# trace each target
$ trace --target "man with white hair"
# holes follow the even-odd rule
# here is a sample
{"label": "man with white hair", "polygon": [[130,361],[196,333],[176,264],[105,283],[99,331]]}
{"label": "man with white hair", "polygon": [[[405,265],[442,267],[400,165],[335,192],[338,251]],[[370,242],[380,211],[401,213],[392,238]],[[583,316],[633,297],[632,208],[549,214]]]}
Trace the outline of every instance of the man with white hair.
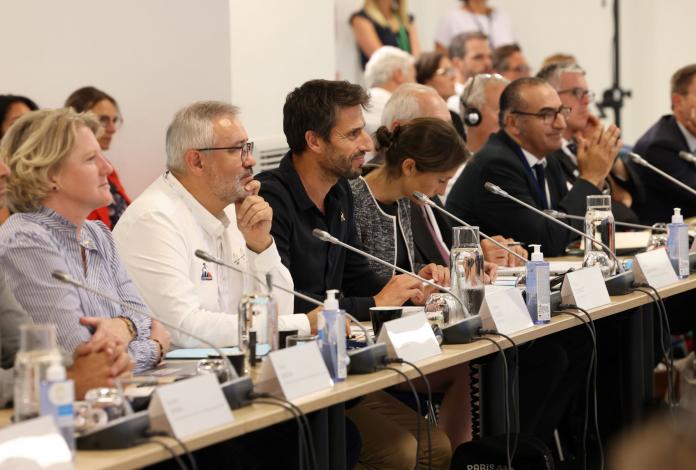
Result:
{"label": "man with white hair", "polygon": [[[238,109],[226,103],[210,101],[194,103],[180,110],[168,128],[166,140],[167,172],[160,176],[126,210],[113,233],[119,251],[137,288],[152,311],[168,321],[219,346],[232,346],[238,343],[237,306],[245,292],[266,290],[262,282],[268,272],[276,283],[292,289],[292,278],[282,263],[271,234],[272,210],[266,201],[258,195],[261,183],[253,178],[253,146],[238,116]],[[301,335],[310,333],[310,323],[306,315],[293,315],[294,298],[289,294],[274,289],[272,295],[278,304],[280,329],[297,329]],[[231,264],[251,272],[255,278],[198,259],[193,253],[199,248]],[[172,344],[181,347],[199,347],[204,346],[192,338],[172,331]]]}
{"label": "man with white hair", "polygon": [[468,80],[465,86],[460,102],[460,115],[466,128],[467,136],[467,146],[472,153],[476,153],[484,146],[491,134],[499,130],[498,114],[500,94],[510,81],[498,74],[478,74]]}
{"label": "man with white hair", "polygon": [[394,90],[402,84],[415,82],[416,73],[414,64],[415,60],[409,53],[392,46],[383,46],[374,53],[366,65],[364,75],[370,98],[370,103],[364,114],[366,125],[365,131],[372,135],[379,126],[383,108]]}

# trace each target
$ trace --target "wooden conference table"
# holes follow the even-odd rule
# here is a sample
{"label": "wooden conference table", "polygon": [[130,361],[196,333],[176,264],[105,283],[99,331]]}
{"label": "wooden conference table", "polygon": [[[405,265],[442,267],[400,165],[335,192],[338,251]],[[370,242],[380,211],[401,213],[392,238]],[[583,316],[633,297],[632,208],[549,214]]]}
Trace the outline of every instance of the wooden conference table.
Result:
{"label": "wooden conference table", "polygon": [[[263,404],[253,404],[233,411],[234,421],[229,425],[209,430],[184,441],[191,451],[199,449],[291,419],[291,415],[281,408]],[[405,380],[398,374],[391,371],[380,371],[371,374],[350,376],[345,382],[337,384],[329,391],[313,394],[294,401],[306,414],[325,409],[371,392],[387,388]],[[162,448],[153,444],[144,444],[129,449],[104,451],[78,451],[75,460],[75,468],[88,470],[138,468],[168,459],[170,455]],[[441,354],[422,361],[417,364],[425,374],[430,373],[492,354],[499,350],[487,341],[477,341],[469,344],[453,345],[443,345]],[[518,344],[523,343],[579,325],[579,320],[567,314],[560,314],[552,318],[549,324],[537,326],[521,331],[511,336]],[[591,310],[592,317],[596,320],[641,307],[651,303],[652,299],[642,293],[637,292],[611,298],[611,304]],[[696,273],[688,278],[659,290],[662,297],[669,297],[696,288]],[[0,414],[0,425],[9,424],[11,410],[3,410]],[[417,374],[410,366],[396,366],[411,378],[418,378]],[[182,450],[173,439],[159,437],[180,454]],[[511,347],[507,341],[498,337],[492,337],[504,348]]]}

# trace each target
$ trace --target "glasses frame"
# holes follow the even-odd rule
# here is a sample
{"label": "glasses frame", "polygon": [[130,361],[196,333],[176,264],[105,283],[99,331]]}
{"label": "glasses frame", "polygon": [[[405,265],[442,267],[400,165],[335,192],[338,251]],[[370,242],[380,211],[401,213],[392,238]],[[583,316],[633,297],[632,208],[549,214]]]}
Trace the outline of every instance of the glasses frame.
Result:
{"label": "glasses frame", "polygon": [[582,101],[585,97],[589,97],[589,101],[593,101],[595,97],[595,93],[589,90],[580,88],[579,87],[570,88],[568,89],[560,90],[556,93],[561,94],[570,94],[579,101]]}
{"label": "glasses frame", "polygon": [[562,105],[556,110],[550,109],[546,111],[541,111],[534,113],[515,110],[510,111],[511,114],[516,114],[526,116],[532,116],[541,119],[544,123],[548,125],[553,123],[557,119],[559,114],[563,115],[564,119],[568,117],[572,111],[572,107]]}
{"label": "glasses frame", "polygon": [[207,151],[228,150],[241,150],[240,154],[241,160],[243,166],[246,160],[249,155],[253,154],[254,146],[254,141],[248,141],[240,146],[220,147],[215,147],[197,148],[194,150],[201,152]]}

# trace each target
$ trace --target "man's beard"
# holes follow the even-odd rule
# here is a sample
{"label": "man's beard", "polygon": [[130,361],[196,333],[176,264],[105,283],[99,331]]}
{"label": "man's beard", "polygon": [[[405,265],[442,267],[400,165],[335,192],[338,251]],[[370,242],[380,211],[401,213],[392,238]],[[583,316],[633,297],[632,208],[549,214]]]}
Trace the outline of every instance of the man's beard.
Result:
{"label": "man's beard", "polygon": [[215,174],[213,174],[211,185],[211,190],[214,196],[228,204],[235,203],[244,199],[250,194],[244,187],[242,180],[247,177],[253,175],[251,167],[244,172],[236,177],[231,183],[226,181]]}
{"label": "man's beard", "polygon": [[354,179],[361,175],[362,171],[362,167],[353,170],[353,160],[356,158],[363,157],[367,153],[364,151],[359,151],[354,153],[349,156],[346,156],[336,152],[333,146],[331,146],[324,165],[323,166],[325,170],[333,176],[340,178]]}

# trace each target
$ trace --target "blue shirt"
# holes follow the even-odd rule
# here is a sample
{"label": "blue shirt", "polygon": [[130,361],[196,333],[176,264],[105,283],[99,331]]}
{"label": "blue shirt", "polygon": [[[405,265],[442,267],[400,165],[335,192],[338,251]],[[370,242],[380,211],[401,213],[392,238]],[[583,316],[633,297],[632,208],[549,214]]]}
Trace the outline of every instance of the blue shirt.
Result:
{"label": "blue shirt", "polygon": [[[110,231],[101,222],[85,221],[78,240],[76,233],[76,226],[51,209],[41,207],[37,212],[13,214],[0,228],[0,267],[5,274],[7,283],[17,300],[36,323],[51,323],[56,325],[58,344],[66,350],[71,352],[82,342],[89,341],[91,335],[88,328],[79,324],[79,317],[88,316],[113,318],[124,317],[132,321],[137,331],[137,337],[128,345],[129,354],[135,362],[135,372],[155,366],[159,359],[159,345],[150,339],[151,318],[130,311],[110,301],[52,278],[51,273],[56,270],[67,272],[77,280],[131,305],[136,309],[148,310],[128,275],[116,250]],[[85,252],[86,270],[82,262],[81,247]]]}

